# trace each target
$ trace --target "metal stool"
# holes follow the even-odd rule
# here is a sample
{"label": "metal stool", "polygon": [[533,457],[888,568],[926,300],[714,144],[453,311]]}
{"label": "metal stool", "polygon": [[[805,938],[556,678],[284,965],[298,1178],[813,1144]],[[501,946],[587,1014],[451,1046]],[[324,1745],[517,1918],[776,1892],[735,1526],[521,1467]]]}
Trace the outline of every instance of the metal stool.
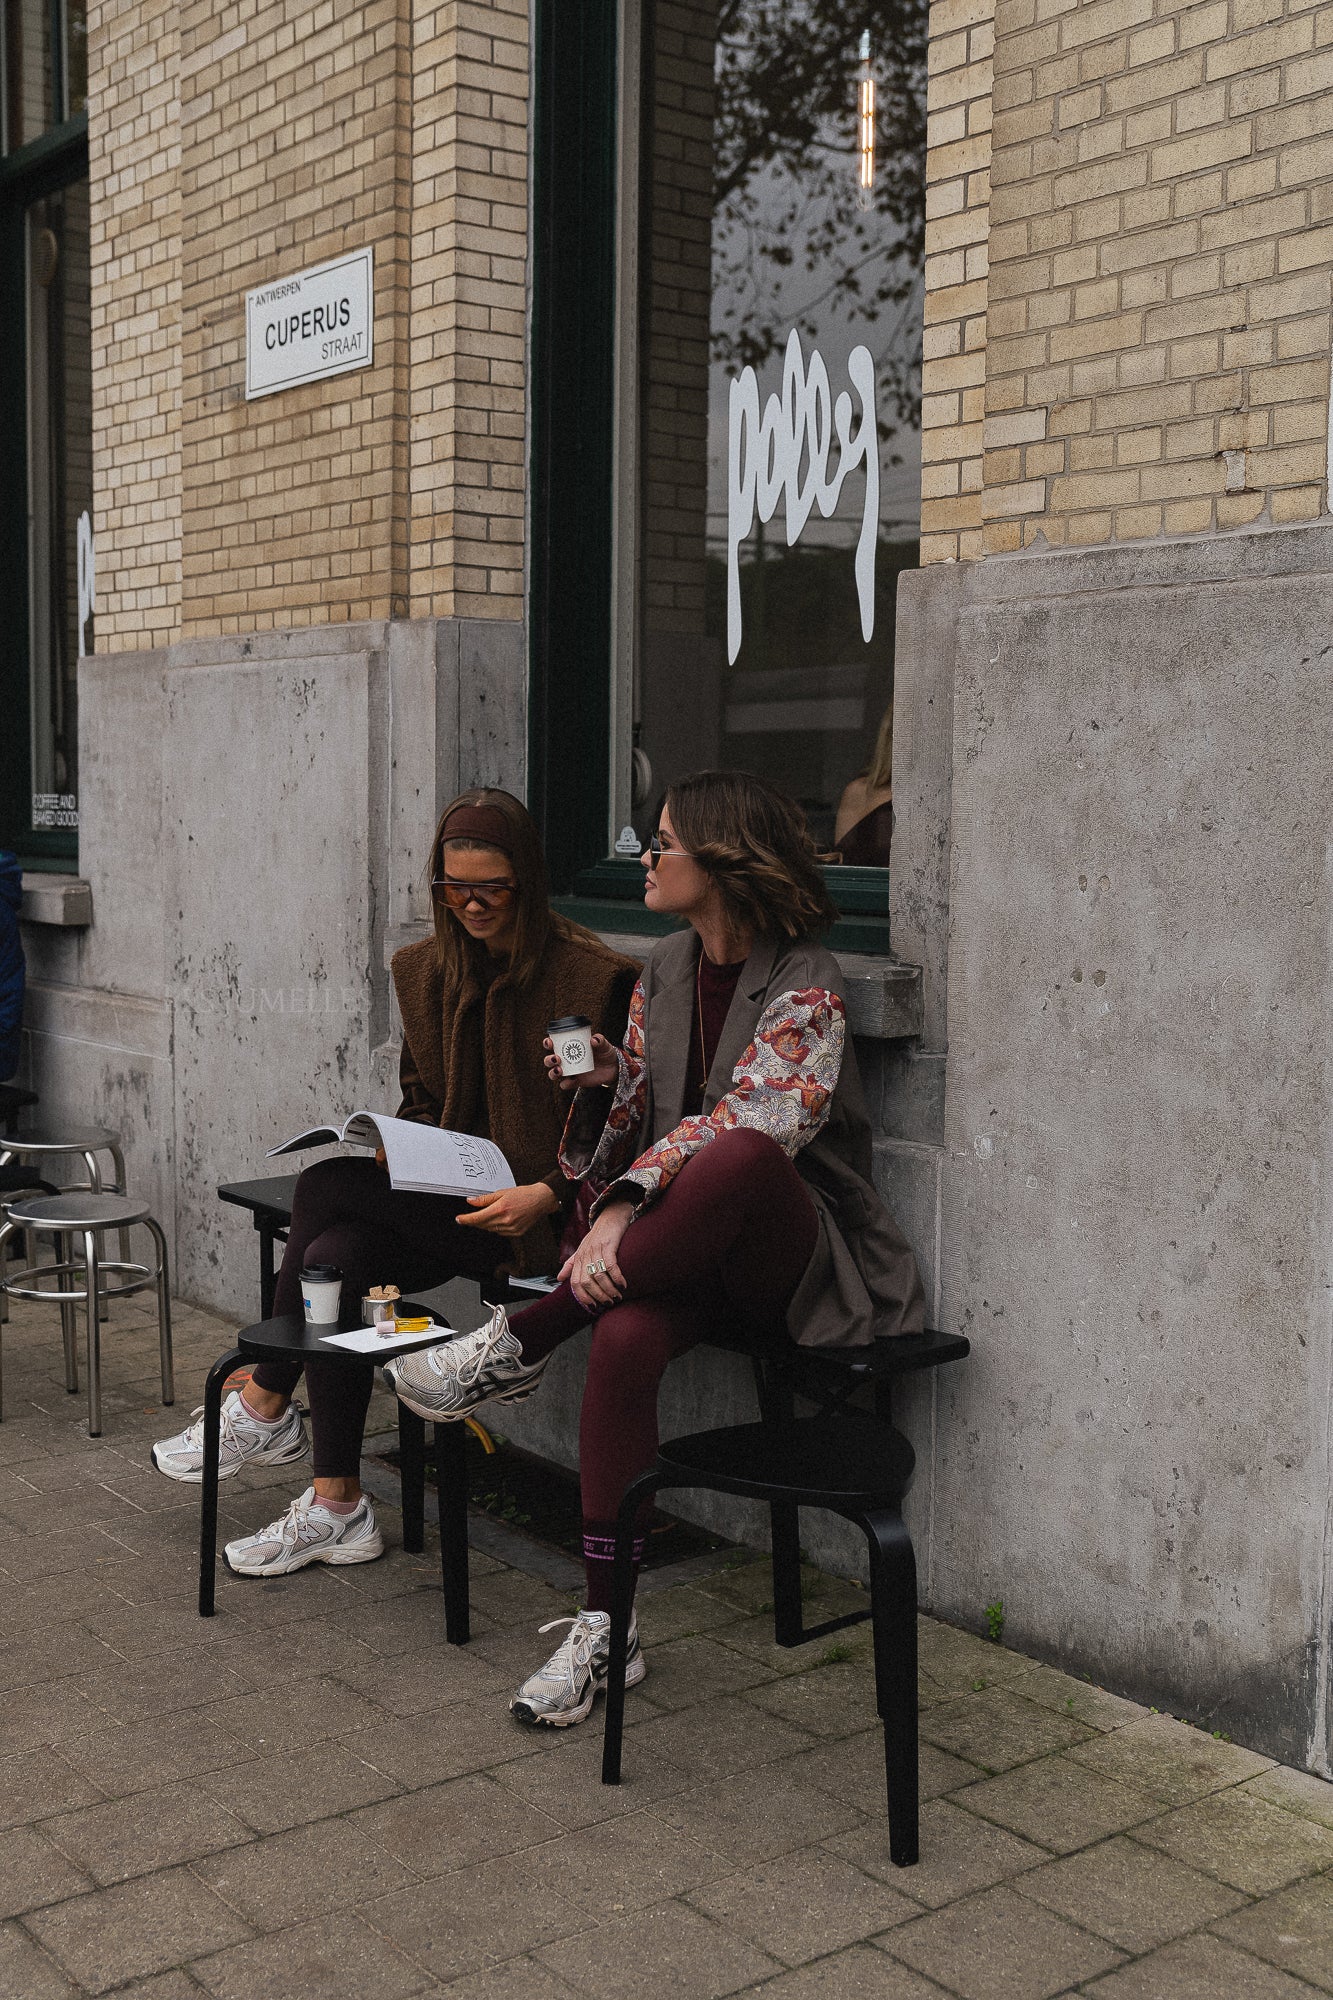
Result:
{"label": "metal stool", "polygon": [[[98,1126],[64,1127],[52,1124],[0,1138],[0,1168],[15,1159],[43,1166],[64,1155],[83,1159],[88,1179],[67,1185],[62,1191],[126,1195],[125,1163],[118,1133]],[[108,1181],[97,1160],[98,1153],[110,1154],[115,1177]],[[120,1245],[121,1259],[128,1262],[130,1255],[128,1232],[122,1229]],[[35,1263],[35,1254],[31,1246],[26,1253],[31,1263]],[[43,1171],[34,1178],[44,1182],[48,1177]]]}
{"label": "metal stool", "polygon": [[[61,1304],[67,1391],[77,1394],[78,1378],[74,1307],[85,1304],[87,1333],[89,1428],[91,1436],[101,1435],[100,1337],[99,1304],[107,1299],[129,1296],[155,1284],[157,1294],[163,1404],[174,1402],[168,1258],[165,1236],[146,1204],[124,1196],[84,1190],[12,1203],[0,1231],[0,1259],[9,1235],[19,1230],[50,1229],[65,1246],[74,1235],[82,1238],[83,1264],[63,1255],[53,1266],[28,1266],[9,1278],[0,1278],[0,1294]],[[113,1261],[99,1254],[99,1236],[118,1229],[124,1249],[130,1225],[141,1223],[152,1232],[159,1257],[156,1270],[123,1257]],[[43,1280],[72,1280],[82,1272],[83,1286],[54,1287]],[[106,1283],[103,1273],[118,1273],[123,1282]],[[3,1381],[0,1373],[0,1418],[3,1414]]]}

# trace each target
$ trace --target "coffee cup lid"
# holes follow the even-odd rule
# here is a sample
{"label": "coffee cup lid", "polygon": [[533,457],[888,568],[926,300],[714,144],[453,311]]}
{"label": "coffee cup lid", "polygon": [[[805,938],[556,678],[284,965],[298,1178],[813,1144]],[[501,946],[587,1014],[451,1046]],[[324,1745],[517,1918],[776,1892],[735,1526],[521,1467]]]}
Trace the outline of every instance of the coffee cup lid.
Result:
{"label": "coffee cup lid", "polygon": [[341,1280],[341,1270],[331,1263],[314,1263],[304,1266],[300,1274],[302,1282],[309,1280],[318,1281]]}
{"label": "coffee cup lid", "polygon": [[575,1016],[567,1016],[551,1020],[548,1025],[550,1034],[560,1033],[591,1028],[591,1023],[587,1017]]}

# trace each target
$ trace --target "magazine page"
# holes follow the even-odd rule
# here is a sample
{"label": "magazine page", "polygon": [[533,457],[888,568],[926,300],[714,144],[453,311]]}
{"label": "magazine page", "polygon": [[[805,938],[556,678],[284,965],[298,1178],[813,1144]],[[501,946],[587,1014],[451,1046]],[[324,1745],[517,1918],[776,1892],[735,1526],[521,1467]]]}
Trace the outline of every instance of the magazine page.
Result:
{"label": "magazine page", "polygon": [[382,1116],[375,1119],[384,1149],[393,1188],[447,1194],[460,1198],[514,1187],[515,1181],[502,1152],[489,1140],[456,1133],[415,1122]]}

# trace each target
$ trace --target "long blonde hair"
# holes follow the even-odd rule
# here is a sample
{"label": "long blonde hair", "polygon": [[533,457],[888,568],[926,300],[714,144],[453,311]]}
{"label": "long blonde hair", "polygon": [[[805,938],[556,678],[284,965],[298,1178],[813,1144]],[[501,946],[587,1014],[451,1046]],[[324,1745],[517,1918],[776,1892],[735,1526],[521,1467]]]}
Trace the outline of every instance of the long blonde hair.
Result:
{"label": "long blonde hair", "polygon": [[867,791],[891,790],[892,784],[893,714],[893,703],[891,699],[881,719],[872,754],[863,776]]}

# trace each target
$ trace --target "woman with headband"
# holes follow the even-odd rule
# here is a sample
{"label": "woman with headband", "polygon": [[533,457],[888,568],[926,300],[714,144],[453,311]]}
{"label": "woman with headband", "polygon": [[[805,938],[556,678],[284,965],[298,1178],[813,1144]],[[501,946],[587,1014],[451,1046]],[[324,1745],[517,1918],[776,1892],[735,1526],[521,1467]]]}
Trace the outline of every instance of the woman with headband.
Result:
{"label": "woman with headband", "polygon": [[[637,967],[549,908],[546,869],[535,825],[522,803],[503,790],[468,791],[446,808],[434,835],[430,867],[435,934],[396,953],[391,969],[404,1029],[399,1116],[494,1140],[507,1158],[518,1186],[458,1203],[439,1195],[393,1190],[380,1159],[341,1157],[321,1161],[300,1174],[274,1306],[275,1314],[301,1312],[300,1271],[308,1263],[331,1263],[342,1272],[345,1306],[385,1281],[415,1292],[460,1276],[486,1280],[502,1268],[523,1276],[557,1269],[559,1241],[578,1192],[559,1168],[558,1151],[566,1106],[544,1063],[544,1040],[551,1018],[582,1014],[613,1042],[623,1031]],[[361,1446],[375,1369],[311,1358],[304,1364],[313,1440],[313,1483],[266,1529],[226,1545],[227,1565],[242,1576],[278,1577],[315,1561],[344,1564],[373,1560],[385,1546],[359,1479]],[[222,1406],[220,1477],[249,1465],[286,1465],[308,1450],[300,1409],[292,1402],[302,1365],[264,1360]],[[202,1422],[153,1447],[154,1464],[170,1477],[198,1484],[203,1461]]]}

